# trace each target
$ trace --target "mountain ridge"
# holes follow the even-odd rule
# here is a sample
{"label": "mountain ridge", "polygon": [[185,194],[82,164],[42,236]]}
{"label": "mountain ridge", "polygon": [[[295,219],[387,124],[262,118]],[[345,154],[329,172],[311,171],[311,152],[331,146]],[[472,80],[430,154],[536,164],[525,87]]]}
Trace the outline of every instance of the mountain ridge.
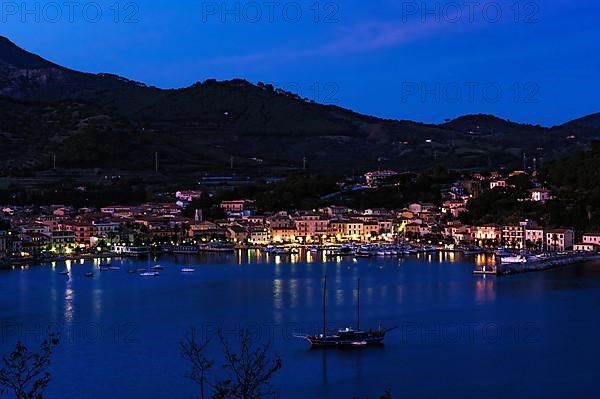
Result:
{"label": "mountain ridge", "polygon": [[[102,159],[98,167],[130,168],[134,165],[148,165],[147,161],[126,160],[112,156],[107,145],[94,147],[94,139],[103,142],[101,134],[121,132],[124,141],[135,138],[128,146],[140,145],[141,153],[160,151],[166,164],[177,170],[191,170],[222,166],[223,159],[238,158],[240,165],[253,165],[256,159],[264,160],[266,164],[297,168],[307,158],[311,168],[339,171],[385,167],[400,169],[422,169],[438,164],[454,168],[496,167],[522,164],[523,152],[539,159],[550,159],[583,147],[600,137],[600,125],[583,128],[568,123],[552,128],[522,124],[483,114],[465,115],[439,125],[402,120],[384,119],[363,114],[334,105],[323,105],[264,83],[253,84],[243,79],[220,81],[210,79],[180,89],[162,89],[110,74],[91,74],[68,69],[22,49],[6,38],[0,38],[0,96],[25,102],[18,105],[7,100],[2,102],[3,117],[8,120],[11,106],[36,116],[46,107],[50,107],[66,125],[52,125],[64,135],[78,137],[69,141],[77,151],[89,152],[81,159]],[[72,116],[66,113],[83,106],[87,112],[103,116],[104,125],[93,124],[85,128],[85,134],[66,123],[76,123]],[[15,151],[9,139],[1,154],[18,157],[8,170],[20,169],[19,153],[35,156],[29,148],[24,151]],[[22,133],[14,123],[11,131],[2,132],[7,137],[38,136],[33,126],[25,124]],[[44,153],[60,151],[49,140],[46,147],[39,148],[44,139],[31,148]],[[39,120],[41,130],[49,129],[44,120]],[[49,167],[46,161],[37,164],[36,168]],[[94,166],[82,161],[88,167]]]}

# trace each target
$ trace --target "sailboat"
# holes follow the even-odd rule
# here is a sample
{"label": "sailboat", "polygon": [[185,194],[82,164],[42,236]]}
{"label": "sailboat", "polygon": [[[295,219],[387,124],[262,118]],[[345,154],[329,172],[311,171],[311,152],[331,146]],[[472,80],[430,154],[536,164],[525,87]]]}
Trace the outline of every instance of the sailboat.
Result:
{"label": "sailboat", "polygon": [[326,323],[326,298],[327,276],[324,277],[323,298],[323,330],[321,334],[307,335],[296,335],[297,338],[305,339],[310,342],[311,346],[316,347],[336,347],[340,348],[347,347],[362,347],[382,344],[385,338],[386,334],[396,328],[383,329],[381,325],[376,330],[370,329],[366,331],[360,329],[360,278],[358,282],[357,309],[357,321],[356,330],[350,327],[340,329],[332,334],[328,334]]}
{"label": "sailboat", "polygon": [[[156,270],[163,270],[161,269],[163,268],[158,265],[151,268],[150,269],[149,265],[148,263],[146,271],[141,270],[140,276],[145,277],[156,277],[160,276],[160,273]],[[159,268],[156,267],[158,266]]]}

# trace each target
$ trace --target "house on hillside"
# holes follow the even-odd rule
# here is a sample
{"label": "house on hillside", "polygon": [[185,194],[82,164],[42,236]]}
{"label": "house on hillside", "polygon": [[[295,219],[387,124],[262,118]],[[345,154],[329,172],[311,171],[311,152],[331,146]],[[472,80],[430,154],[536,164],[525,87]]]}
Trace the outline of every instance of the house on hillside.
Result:
{"label": "house on hillside", "polygon": [[530,196],[531,201],[537,202],[544,203],[552,199],[552,197],[551,193],[548,189],[540,188],[529,189]]}

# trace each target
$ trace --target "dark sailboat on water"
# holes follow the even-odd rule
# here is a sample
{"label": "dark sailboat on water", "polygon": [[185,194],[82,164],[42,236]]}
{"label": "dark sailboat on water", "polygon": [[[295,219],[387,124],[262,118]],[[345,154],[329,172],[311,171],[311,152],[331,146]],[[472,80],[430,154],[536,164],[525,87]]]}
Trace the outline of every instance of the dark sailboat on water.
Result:
{"label": "dark sailboat on water", "polygon": [[337,330],[335,333],[328,334],[326,324],[326,312],[327,298],[326,294],[327,282],[327,275],[324,279],[323,296],[323,330],[321,334],[308,335],[296,335],[297,338],[305,339],[310,342],[313,347],[337,347],[341,348],[348,347],[360,347],[376,345],[382,345],[387,333],[395,329],[397,327],[383,329],[381,325],[375,330],[371,329],[367,330],[360,330],[360,278],[358,281],[357,306],[357,323],[356,330],[349,327]]}

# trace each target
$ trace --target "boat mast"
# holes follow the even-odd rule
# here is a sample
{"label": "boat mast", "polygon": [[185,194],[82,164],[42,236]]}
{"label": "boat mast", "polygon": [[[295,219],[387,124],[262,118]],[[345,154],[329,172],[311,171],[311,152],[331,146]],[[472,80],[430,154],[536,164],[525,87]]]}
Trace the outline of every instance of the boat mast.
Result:
{"label": "boat mast", "polygon": [[326,333],[326,293],[327,279],[327,275],[324,276],[323,296],[323,334],[325,337]]}
{"label": "boat mast", "polygon": [[360,277],[358,280],[357,303],[357,331],[360,331]]}

